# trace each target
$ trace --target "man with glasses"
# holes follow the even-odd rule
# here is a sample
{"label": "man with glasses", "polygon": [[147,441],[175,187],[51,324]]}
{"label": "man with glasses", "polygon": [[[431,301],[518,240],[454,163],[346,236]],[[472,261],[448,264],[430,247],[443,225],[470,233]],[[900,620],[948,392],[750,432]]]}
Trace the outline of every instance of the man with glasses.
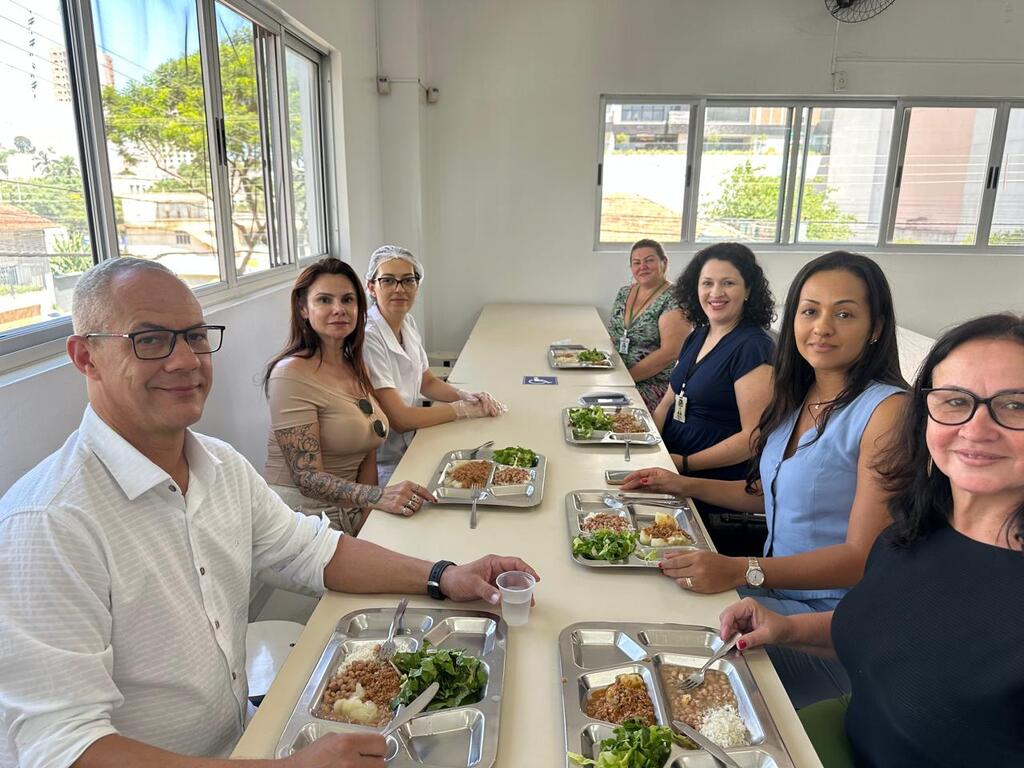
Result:
{"label": "man with glasses", "polygon": [[[530,569],[520,559],[489,556],[463,566],[412,559],[331,530],[325,521],[290,511],[241,455],[225,443],[188,430],[200,417],[212,384],[212,354],[220,348],[225,327],[206,323],[200,305],[185,284],[160,264],[121,257],[87,271],[76,287],[68,355],[86,380],[89,402],[80,427],[61,448],[17,482],[0,503],[0,712],[7,738],[0,746],[0,766],[222,766],[246,722],[245,636],[251,575],[266,568],[295,587],[323,591],[428,593],[458,600],[499,600],[493,581],[503,570]],[[385,740],[378,735],[333,735],[320,740],[288,760],[294,766],[384,766]]]}

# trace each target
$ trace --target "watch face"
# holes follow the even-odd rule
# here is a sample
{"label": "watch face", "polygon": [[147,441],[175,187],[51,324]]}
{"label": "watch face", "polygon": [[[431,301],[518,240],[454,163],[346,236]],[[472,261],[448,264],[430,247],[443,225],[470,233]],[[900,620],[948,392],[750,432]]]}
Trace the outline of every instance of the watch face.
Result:
{"label": "watch face", "polygon": [[762,585],[764,581],[764,574],[762,570],[753,568],[749,568],[747,574],[746,579],[749,584],[754,587],[758,587]]}

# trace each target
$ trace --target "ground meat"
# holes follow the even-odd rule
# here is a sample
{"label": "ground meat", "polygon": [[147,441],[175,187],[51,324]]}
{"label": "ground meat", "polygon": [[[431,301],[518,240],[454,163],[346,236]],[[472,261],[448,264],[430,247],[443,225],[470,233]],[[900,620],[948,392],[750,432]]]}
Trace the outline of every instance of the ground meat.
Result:
{"label": "ground meat", "polygon": [[379,720],[376,725],[381,726],[390,721],[392,715],[390,705],[400,688],[400,675],[390,663],[374,659],[372,660],[358,660],[342,666],[338,673],[329,680],[325,688],[318,715],[323,718],[347,722],[345,718],[335,713],[334,704],[336,700],[350,698],[355,695],[357,684],[361,684],[364,690],[363,701],[373,701],[377,706],[379,713]]}
{"label": "ground meat", "polygon": [[524,469],[512,467],[508,467],[499,470],[495,473],[494,480],[494,485],[510,485],[523,484],[529,481],[530,475],[528,471]]}
{"label": "ground meat", "polygon": [[449,472],[448,479],[455,487],[466,488],[482,487],[486,485],[489,479],[492,465],[487,461],[469,461],[458,465]]}
{"label": "ground meat", "polygon": [[635,673],[616,676],[616,682],[607,688],[596,690],[585,704],[585,713],[592,718],[618,724],[630,718],[637,718],[643,721],[645,725],[654,725],[656,721],[653,704],[647,691],[645,682],[641,676]]}
{"label": "ground meat", "polygon": [[608,529],[616,531],[624,531],[633,529],[629,520],[622,516],[608,513],[591,513],[582,522],[580,526],[581,530],[588,531],[595,531],[603,529]]}
{"label": "ground meat", "polygon": [[673,718],[680,720],[699,730],[702,725],[705,712],[726,705],[731,705],[738,710],[738,704],[727,675],[717,670],[707,670],[703,684],[694,689],[684,690],[680,687],[682,682],[697,669],[684,666],[664,665],[660,669],[665,692],[668,697]]}
{"label": "ground meat", "polygon": [[612,416],[613,427],[613,431],[617,433],[640,433],[646,431],[644,423],[639,419],[628,413],[619,413]]}
{"label": "ground meat", "polygon": [[685,539],[691,541],[690,537],[674,523],[658,523],[642,529],[644,533],[652,539],[657,539],[668,540],[674,537],[680,537]]}

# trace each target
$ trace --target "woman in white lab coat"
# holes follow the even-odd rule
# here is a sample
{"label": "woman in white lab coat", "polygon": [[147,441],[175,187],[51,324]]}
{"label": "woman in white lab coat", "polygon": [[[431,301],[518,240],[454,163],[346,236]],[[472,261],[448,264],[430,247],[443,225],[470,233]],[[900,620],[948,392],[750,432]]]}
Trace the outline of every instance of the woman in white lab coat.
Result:
{"label": "woman in white lab coat", "polygon": [[[409,250],[386,244],[372,254],[366,277],[372,305],[368,311],[363,348],[363,355],[377,400],[387,415],[391,428],[383,445],[378,450],[377,463],[380,484],[386,483],[418,429],[465,418],[494,417],[508,410],[486,392],[474,393],[465,392],[435,377],[429,370],[427,355],[411,312],[424,274],[422,264]],[[432,407],[422,407],[423,398],[433,401]]]}

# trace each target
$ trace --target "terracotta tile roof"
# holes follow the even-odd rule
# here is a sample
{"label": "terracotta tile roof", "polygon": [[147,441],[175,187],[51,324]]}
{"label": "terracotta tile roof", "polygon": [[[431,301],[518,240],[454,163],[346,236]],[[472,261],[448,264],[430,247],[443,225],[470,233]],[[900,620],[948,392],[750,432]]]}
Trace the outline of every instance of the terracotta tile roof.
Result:
{"label": "terracotta tile roof", "polygon": [[5,203],[0,203],[0,231],[25,230],[39,230],[61,226],[51,220],[13,205]]}

